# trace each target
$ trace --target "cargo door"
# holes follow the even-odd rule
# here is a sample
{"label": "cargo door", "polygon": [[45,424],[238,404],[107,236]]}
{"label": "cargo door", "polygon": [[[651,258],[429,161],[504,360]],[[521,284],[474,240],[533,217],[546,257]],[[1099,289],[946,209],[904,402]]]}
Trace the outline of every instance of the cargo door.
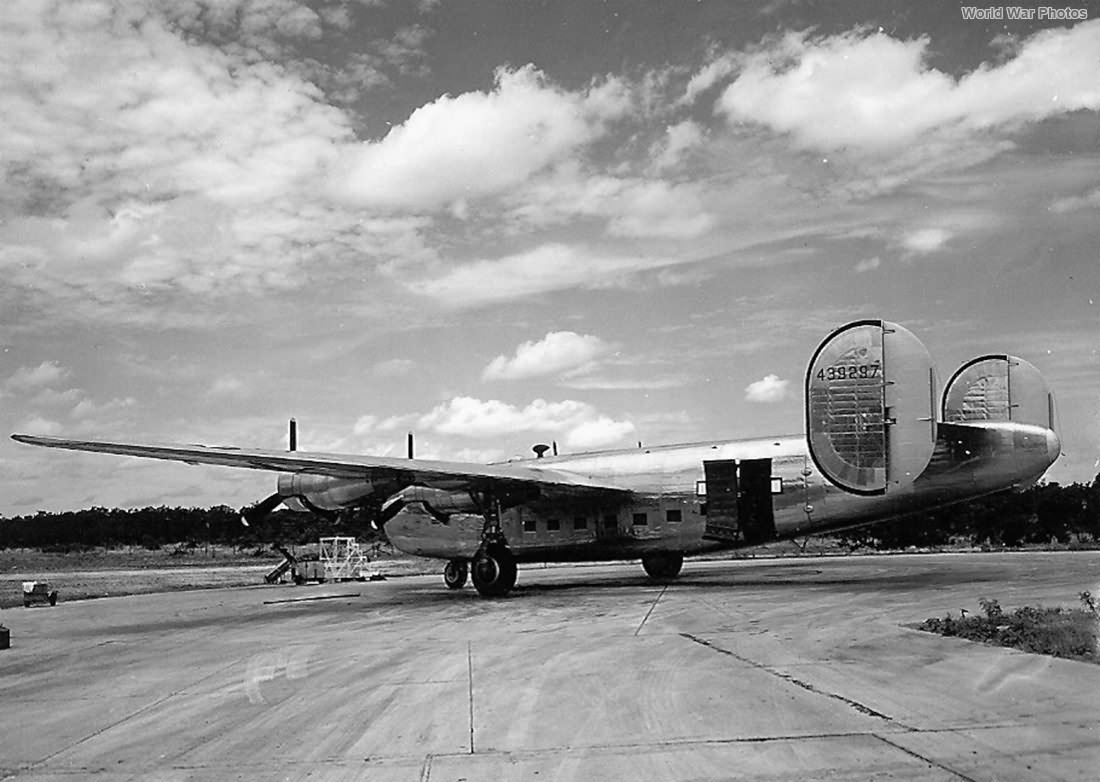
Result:
{"label": "cargo door", "polygon": [[704,538],[729,542],[739,541],[739,508],[737,462],[733,460],[704,461],[706,515]]}
{"label": "cargo door", "polygon": [[741,460],[738,467],[738,520],[744,543],[753,544],[775,539],[776,534],[772,498],[771,477],[772,465],[770,459]]}

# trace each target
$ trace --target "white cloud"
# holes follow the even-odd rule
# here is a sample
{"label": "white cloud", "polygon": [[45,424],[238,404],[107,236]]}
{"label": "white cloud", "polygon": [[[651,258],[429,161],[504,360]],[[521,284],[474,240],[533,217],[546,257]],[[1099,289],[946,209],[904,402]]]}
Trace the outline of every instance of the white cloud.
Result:
{"label": "white cloud", "polygon": [[98,403],[88,398],[83,399],[74,406],[70,412],[71,417],[79,419],[86,419],[94,415],[100,415],[104,413],[126,408],[134,405],[137,401],[132,397],[115,398],[103,403]]}
{"label": "white cloud", "polygon": [[499,355],[486,367],[482,374],[483,380],[514,380],[553,375],[594,367],[594,360],[609,350],[610,346],[599,338],[591,335],[580,335],[572,331],[548,332],[542,340],[524,342],[517,347],[513,357]]}
{"label": "white cloud", "polygon": [[147,4],[157,8],[180,27],[193,33],[222,41],[232,42],[235,47],[248,46],[269,54],[275,53],[279,47],[279,38],[317,39],[322,35],[322,17],[331,23],[339,23],[339,16],[320,15],[304,3],[292,0],[155,0]]}
{"label": "white cloud", "polygon": [[987,63],[957,79],[926,64],[930,39],[898,40],[884,33],[851,32],[814,40],[804,34],[790,33],[745,59],[743,68],[719,99],[718,109],[732,121],[753,121],[792,135],[798,145],[823,149],[850,146],[877,149],[902,145],[937,129],[1012,128],[1022,123],[1077,110],[1100,108],[1100,19],[1038,32],[1024,42],[1014,57],[996,66]]}
{"label": "white cloud", "polygon": [[688,83],[681,101],[688,104],[692,103],[704,92],[712,88],[735,71],[737,60],[737,56],[728,53],[719,56],[709,61],[696,73],[692,76]]}
{"label": "white cloud", "polygon": [[595,86],[584,92],[569,92],[551,84],[541,72],[530,65],[517,70],[499,69],[492,92],[469,92],[454,97],[446,95],[417,109],[404,123],[393,128],[381,141],[362,143],[345,154],[333,170],[338,177],[332,192],[352,203],[380,208],[418,211],[435,210],[454,201],[499,193],[522,183],[539,170],[603,134],[604,122],[625,110],[615,91]]}
{"label": "white cloud", "polygon": [[[358,417],[353,426],[353,434],[361,438],[367,435],[377,435],[381,433],[386,434],[383,442],[388,450],[394,448],[395,439],[388,434],[403,429],[408,430],[416,424],[420,416],[413,414],[409,414],[398,416],[390,416],[383,418],[373,414],[365,414]],[[370,446],[378,451],[378,443],[374,443]]]}
{"label": "white cloud", "polygon": [[781,379],[776,374],[768,374],[762,379],[749,384],[746,388],[745,400],[749,402],[762,403],[773,403],[781,401],[787,397],[789,381]]}
{"label": "white cloud", "polygon": [[28,420],[19,427],[19,432],[25,434],[50,436],[59,434],[62,430],[62,426],[58,422],[40,417],[36,416]]}
{"label": "white cloud", "polygon": [[97,317],[212,323],[226,308],[210,304],[190,307],[147,295],[150,291],[217,296],[285,290],[305,284],[301,267],[316,259],[364,258],[379,252],[415,249],[418,226],[405,225],[388,232],[370,229],[363,215],[332,208],[319,197],[325,174],[341,148],[354,139],[350,115],[325,103],[322,92],[288,65],[267,61],[249,47],[265,50],[258,39],[314,37],[314,14],[305,4],[293,1],[106,4],[80,0],[57,4],[15,1],[0,4],[0,101],[6,116],[0,127],[0,215],[0,269],[14,289],[45,294],[58,316],[80,320]]}
{"label": "white cloud", "polygon": [[358,436],[362,436],[370,433],[376,429],[378,422],[378,418],[374,415],[368,414],[359,417],[356,421],[353,427],[354,434]]}
{"label": "white cloud", "polygon": [[5,388],[17,391],[26,391],[50,386],[63,379],[69,375],[69,371],[55,361],[45,361],[34,367],[19,367],[5,382]]}
{"label": "white cloud", "polygon": [[609,202],[604,208],[609,216],[608,233],[613,236],[645,238],[689,239],[699,237],[716,225],[716,219],[707,209],[697,186],[693,184],[675,184],[663,181],[629,182],[613,201]]}
{"label": "white cloud", "polygon": [[438,433],[475,438],[498,438],[521,432],[537,432],[559,439],[572,447],[595,447],[609,444],[633,431],[633,424],[628,421],[617,421],[601,414],[589,404],[574,400],[555,402],[537,399],[522,408],[497,400],[484,400],[468,397],[454,397],[421,417],[417,425]]}
{"label": "white cloud", "polygon": [[657,148],[651,154],[654,166],[657,170],[672,168],[679,164],[688,153],[702,144],[705,137],[702,127],[697,123],[691,120],[687,120],[668,127],[665,134]]}
{"label": "white cloud", "polygon": [[1055,199],[1050,205],[1049,209],[1052,212],[1061,214],[1087,208],[1100,209],[1100,187],[1082,195],[1076,196],[1068,196]]}
{"label": "white cloud", "polygon": [[857,273],[862,273],[878,269],[881,265],[881,260],[877,255],[860,261],[855,265],[854,270]]}
{"label": "white cloud", "polygon": [[705,186],[694,182],[672,182],[657,178],[606,175],[589,171],[575,161],[563,163],[531,183],[515,196],[516,205],[508,214],[528,227],[545,227],[576,220],[581,217],[594,217],[605,221],[608,236],[674,240],[699,237],[714,227],[717,221],[709,206]]}
{"label": "white cloud", "polygon": [[924,228],[905,233],[900,239],[901,246],[912,253],[921,254],[931,253],[941,248],[952,236],[951,232],[942,228]]}
{"label": "white cloud", "polygon": [[[21,171],[19,185],[31,188],[29,196],[47,186],[84,195],[93,184],[113,183],[119,190],[161,196],[200,192],[219,200],[251,199],[289,190],[331,156],[334,142],[351,139],[351,123],[342,112],[321,103],[319,89],[270,62],[251,61],[185,39],[159,11],[134,4],[106,11],[104,6],[75,0],[61,13],[42,3],[4,3],[1,30],[0,88],[7,116],[0,142],[5,162]],[[297,19],[293,8],[282,9]]]}
{"label": "white cloud", "polygon": [[462,307],[474,306],[576,287],[590,287],[618,276],[669,264],[668,260],[656,257],[599,255],[581,247],[550,243],[513,255],[494,260],[480,260],[456,266],[441,276],[406,283],[413,292],[429,296],[451,306]]}

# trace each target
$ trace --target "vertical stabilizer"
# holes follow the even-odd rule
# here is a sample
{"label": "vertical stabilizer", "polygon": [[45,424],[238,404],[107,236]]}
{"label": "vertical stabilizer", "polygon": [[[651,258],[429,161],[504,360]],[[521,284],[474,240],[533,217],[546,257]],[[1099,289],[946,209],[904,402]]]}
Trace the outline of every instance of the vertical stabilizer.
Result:
{"label": "vertical stabilizer", "polygon": [[945,388],[942,405],[943,421],[955,423],[990,422],[1011,422],[1029,424],[1055,429],[1053,398],[1048,385],[1037,368],[1029,362],[1014,356],[998,354],[981,356],[966,363],[955,372]]}
{"label": "vertical stabilizer", "polygon": [[855,494],[883,494],[914,482],[929,463],[935,444],[935,372],[929,353],[920,340],[902,326],[879,320],[864,320],[851,323],[835,331],[818,347],[807,369],[805,396],[808,441],[811,457],[824,476],[838,487]]}

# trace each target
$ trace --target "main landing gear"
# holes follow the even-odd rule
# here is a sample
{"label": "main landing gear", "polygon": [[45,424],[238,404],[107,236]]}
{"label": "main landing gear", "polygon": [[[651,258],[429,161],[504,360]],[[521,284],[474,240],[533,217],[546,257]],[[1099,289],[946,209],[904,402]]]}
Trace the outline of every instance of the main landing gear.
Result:
{"label": "main landing gear", "polygon": [[481,504],[484,520],[481,544],[470,565],[471,575],[475,588],[482,597],[503,597],[515,586],[517,575],[517,567],[515,557],[509,549],[501,525],[501,505],[498,499],[487,493],[482,498]]}
{"label": "main landing gear", "polygon": [[467,561],[460,559],[449,560],[444,569],[444,580],[447,587],[453,590],[461,589],[467,583],[468,571]]}
{"label": "main landing gear", "polygon": [[482,511],[484,522],[480,545],[472,560],[457,558],[450,560],[444,568],[444,582],[448,588],[454,590],[461,589],[466,583],[468,576],[472,576],[473,583],[478,593],[484,597],[503,597],[515,586],[517,575],[517,564],[514,556],[508,547],[500,522],[501,506],[498,500],[487,492],[479,495],[471,494]]}
{"label": "main landing gear", "polygon": [[480,595],[484,597],[503,597],[515,586],[517,576],[517,565],[514,557],[505,545],[495,544],[479,550],[472,561],[471,572],[474,585]]}
{"label": "main landing gear", "polygon": [[642,564],[645,571],[651,578],[660,581],[675,579],[680,573],[683,563],[683,554],[675,552],[661,552],[643,556]]}

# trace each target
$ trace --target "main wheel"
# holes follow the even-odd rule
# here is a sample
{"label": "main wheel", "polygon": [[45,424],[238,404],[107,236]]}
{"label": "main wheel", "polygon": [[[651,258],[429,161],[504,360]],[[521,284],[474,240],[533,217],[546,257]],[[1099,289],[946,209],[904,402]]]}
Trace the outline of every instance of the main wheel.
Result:
{"label": "main wheel", "polygon": [[677,577],[681,570],[683,562],[683,555],[675,552],[662,552],[642,557],[642,564],[645,571],[651,578],[659,580],[668,580]]}
{"label": "main wheel", "polygon": [[468,568],[465,560],[455,559],[449,561],[444,568],[444,580],[446,585],[449,589],[456,590],[462,588],[466,583],[468,575]]}
{"label": "main wheel", "polygon": [[517,578],[517,569],[514,557],[508,549],[501,546],[495,546],[490,549],[482,549],[476,554],[471,567],[471,573],[474,585],[481,596],[488,597],[498,597],[506,595],[514,586]]}

